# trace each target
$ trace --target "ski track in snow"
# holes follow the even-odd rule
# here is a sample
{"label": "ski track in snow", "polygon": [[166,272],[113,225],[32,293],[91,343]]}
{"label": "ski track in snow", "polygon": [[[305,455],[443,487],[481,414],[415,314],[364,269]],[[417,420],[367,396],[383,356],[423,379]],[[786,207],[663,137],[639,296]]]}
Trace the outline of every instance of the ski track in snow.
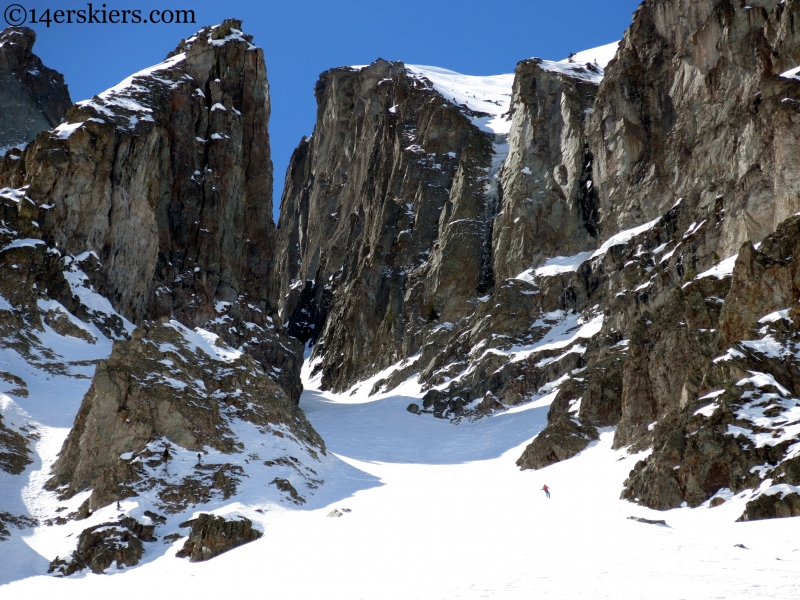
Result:
{"label": "ski track in snow", "polygon": [[[61,598],[84,598],[118,594],[123,589],[157,589],[156,597],[204,597],[233,594],[247,598],[263,597],[267,589],[275,597],[357,599],[423,599],[522,598],[526,597],[615,599],[796,598],[800,563],[800,518],[735,524],[744,507],[748,493],[733,497],[721,507],[656,512],[618,499],[623,479],[641,456],[611,449],[613,429],[602,430],[601,438],[576,458],[541,470],[520,472],[514,463],[528,442],[546,423],[547,406],[500,414],[475,422],[456,425],[425,415],[413,415],[404,410],[409,402],[419,402],[420,388],[412,379],[392,392],[369,397],[368,390],[392,368],[340,395],[320,391],[307,362],[302,407],[333,453],[363,478],[365,485],[356,492],[329,494],[330,504],[309,510],[273,506],[260,517],[265,537],[201,564],[174,557],[183,542],[147,544],[143,565],[105,575],[82,574],[65,579],[42,576],[19,580],[0,589],[3,598],[28,598],[56,594]],[[246,498],[239,497],[224,512],[247,514]],[[667,520],[667,528],[628,520],[628,516]],[[339,518],[325,518],[334,507],[353,510]],[[549,501],[540,490],[545,482],[553,492]]]}

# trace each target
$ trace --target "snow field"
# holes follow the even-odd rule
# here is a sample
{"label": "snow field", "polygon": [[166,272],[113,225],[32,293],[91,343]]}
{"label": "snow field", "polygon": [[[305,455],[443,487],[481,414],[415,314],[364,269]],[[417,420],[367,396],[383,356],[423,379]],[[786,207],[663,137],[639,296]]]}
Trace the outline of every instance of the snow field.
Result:
{"label": "snow field", "polygon": [[[119,593],[124,588],[152,590],[155,598],[227,595],[249,598],[290,596],[295,598],[376,599],[570,598],[623,599],[796,598],[800,563],[800,519],[736,523],[749,494],[741,494],[717,508],[678,509],[661,513],[618,500],[622,482],[639,457],[611,448],[613,429],[603,430],[601,439],[577,457],[539,471],[520,472],[514,463],[528,442],[546,423],[547,407],[498,414],[477,422],[457,424],[405,412],[408,402],[419,401],[419,387],[411,380],[393,392],[367,398],[371,385],[361,385],[353,396],[320,392],[306,370],[306,390],[300,404],[331,450],[363,477],[363,485],[353,493],[330,493],[331,504],[310,510],[270,506],[261,517],[264,538],[202,564],[174,558],[182,540],[139,567],[108,575],[81,574],[64,580],[45,577],[27,578],[0,589],[4,598],[25,598],[53,593],[65,598],[82,598]],[[242,497],[226,511],[252,514]],[[667,527],[628,520],[630,516],[666,521]],[[325,518],[334,507],[353,510],[339,518]],[[548,501],[540,488],[546,483],[553,490]],[[151,555],[158,543],[145,545]]]}

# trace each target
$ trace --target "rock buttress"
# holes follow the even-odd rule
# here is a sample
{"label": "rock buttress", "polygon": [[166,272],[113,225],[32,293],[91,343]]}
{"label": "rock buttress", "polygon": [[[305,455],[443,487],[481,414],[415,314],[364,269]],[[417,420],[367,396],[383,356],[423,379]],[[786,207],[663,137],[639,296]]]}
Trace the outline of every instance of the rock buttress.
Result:
{"label": "rock buttress", "polygon": [[721,257],[732,255],[745,240],[758,241],[775,229],[779,223],[800,210],[800,179],[796,167],[800,139],[796,98],[800,92],[800,83],[777,76],[797,63],[800,42],[792,23],[797,19],[800,6],[796,1],[745,3],[729,0],[648,0],[639,6],[601,85],[588,126],[591,151],[595,158],[594,181],[598,194],[601,239],[662,215],[681,197],[699,216],[712,211],[719,197],[723,199],[725,214],[716,250]]}
{"label": "rock buttress", "polygon": [[503,195],[501,209],[494,222],[493,256],[495,276],[500,280],[511,278],[551,256],[567,256],[596,247],[597,232],[595,195],[591,173],[592,159],[587,146],[585,123],[596,97],[600,69],[592,64],[585,65],[573,75],[547,70],[539,59],[529,59],[519,63],[516,68],[511,107],[511,128],[509,136],[509,151],[501,173]]}

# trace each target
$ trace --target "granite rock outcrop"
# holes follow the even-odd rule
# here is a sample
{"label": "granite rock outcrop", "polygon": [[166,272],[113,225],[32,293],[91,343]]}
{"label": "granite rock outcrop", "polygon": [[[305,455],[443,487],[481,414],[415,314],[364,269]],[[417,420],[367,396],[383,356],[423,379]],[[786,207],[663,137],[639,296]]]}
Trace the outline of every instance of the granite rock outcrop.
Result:
{"label": "granite rock outcrop", "polygon": [[208,514],[201,514],[196,518],[181,524],[181,527],[191,527],[191,531],[183,547],[178,551],[177,556],[188,559],[192,562],[206,561],[232,549],[260,538],[264,533],[254,528],[250,520],[243,517],[233,520],[226,520],[225,518]]}
{"label": "granite rock outcrop", "polygon": [[779,223],[800,210],[796,169],[797,140],[797,80],[778,76],[797,64],[800,41],[793,25],[800,9],[796,2],[773,0],[750,3],[728,0],[677,1],[651,0],[641,3],[598,92],[595,109],[589,118],[590,148],[595,157],[594,182],[598,192],[599,226],[602,238],[662,215],[676,199],[683,198],[699,216],[712,210],[721,196],[726,214],[715,248],[720,257],[731,256],[746,239],[757,243],[776,228]]}
{"label": "granite rock outcrop", "polygon": [[[261,479],[283,481],[294,494],[266,493],[276,502],[299,502],[324,483],[311,465],[325,459],[325,446],[298,407],[302,346],[285,332],[276,310],[277,289],[272,278],[276,239],[272,213],[272,174],[268,130],[270,103],[263,53],[233,19],[184,39],[164,62],[135,74],[104,93],[70,107],[64,122],[38,134],[27,146],[0,159],[0,334],[11,371],[0,375],[14,417],[0,418],[0,454],[4,470],[22,474],[33,463],[53,462],[31,443],[38,435],[28,400],[29,391],[39,419],[75,418],[42,492],[60,506],[43,520],[46,525],[70,527],[69,520],[96,517],[80,536],[73,558],[57,560],[52,569],[67,575],[87,566],[100,573],[115,561],[119,567],[138,563],[145,538],[120,521],[97,525],[96,514],[131,511],[119,502],[135,496],[137,505],[167,514],[150,527],[170,528],[175,515],[205,503],[212,510]],[[10,514],[5,522],[30,526],[32,522]],[[59,383],[40,385],[52,375]],[[60,384],[64,393],[51,393]]]}
{"label": "granite rock outcrop", "polygon": [[527,59],[516,66],[510,111],[509,153],[503,164],[500,179],[503,201],[494,223],[493,262],[495,276],[499,282],[511,278],[550,257],[571,255],[596,248],[598,231],[596,197],[592,175],[593,158],[589,150],[586,127],[587,114],[591,112],[603,71],[597,64],[577,62],[560,65],[538,59]]}
{"label": "granite rock outcrop", "polygon": [[[324,444],[301,411],[249,355],[225,346],[214,333],[192,331],[175,320],[163,319],[136,329],[129,340],[115,342],[110,358],[100,363],[67,439],[52,469],[53,476],[47,485],[65,499],[89,488],[93,492],[80,510],[86,515],[115,501],[147,492],[156,494],[155,507],[170,514],[218,496],[227,499],[234,495],[242,478],[249,476],[233,457],[252,451],[237,432],[249,422],[265,437],[276,435],[293,439],[312,456],[325,452]],[[194,459],[197,453],[219,455],[217,459]]]}
{"label": "granite rock outcrop", "polygon": [[445,100],[427,77],[400,64],[379,60],[365,68],[344,67],[323,73],[315,89],[319,113],[313,137],[303,140],[293,156],[287,174],[278,226],[280,254],[276,266],[276,277],[280,282],[282,313],[289,330],[302,341],[318,345],[315,351],[321,358],[324,386],[341,391],[362,378],[419,351],[428,316],[454,320],[469,310],[469,300],[492,279],[486,255],[490,252],[491,230],[487,226],[495,209],[485,181],[492,164],[494,135],[473,125],[477,112]]}
{"label": "granite rock outcrop", "polygon": [[123,517],[120,521],[105,523],[88,528],[80,533],[75,551],[67,558],[56,557],[51,563],[48,572],[61,576],[68,576],[87,568],[96,574],[102,574],[112,565],[119,569],[137,565],[145,552],[144,543],[156,541],[153,525],[144,525],[130,517]]}
{"label": "granite rock outcrop", "polygon": [[[457,164],[453,178],[429,138],[437,131],[407,120],[436,169],[425,171],[426,183],[446,188],[437,226],[418,232],[426,203],[439,210],[436,197],[376,184],[397,173],[380,161],[397,151],[396,115],[426,115],[403,90],[415,68],[380,61],[367,68],[335,70],[324,74],[317,89],[319,112],[315,134],[298,147],[287,177],[279,229],[287,256],[280,258],[281,305],[294,333],[314,345],[324,386],[340,392],[387,368],[371,393],[386,391],[414,376],[427,393],[410,412],[454,420],[475,419],[527,401],[549,402],[548,424],[518,460],[521,468],[540,468],[582,452],[607,427],[615,427],[614,447],[653,451],[626,480],[622,496],[654,508],[698,506],[749,490],[751,504],[742,519],[793,515],[792,476],[796,387],[795,306],[800,296],[794,270],[795,216],[799,209],[797,132],[800,43],[794,27],[800,6],[795,0],[674,2],[645,0],[609,63],[527,60],[517,66],[508,107],[499,115],[508,128],[476,155],[454,147]],[[476,140],[480,124],[471,106],[431,73],[427,101],[438,109],[471,117],[462,129]],[[420,267],[394,260],[401,236],[420,241]],[[457,265],[457,289],[442,287],[439,264]],[[392,220],[403,208],[386,203],[387,196],[407,205],[413,221]],[[453,218],[478,228],[448,238]],[[491,232],[489,246],[472,243],[476,231]],[[478,168],[472,178],[461,179],[470,156]],[[479,272],[466,264],[481,259]]]}

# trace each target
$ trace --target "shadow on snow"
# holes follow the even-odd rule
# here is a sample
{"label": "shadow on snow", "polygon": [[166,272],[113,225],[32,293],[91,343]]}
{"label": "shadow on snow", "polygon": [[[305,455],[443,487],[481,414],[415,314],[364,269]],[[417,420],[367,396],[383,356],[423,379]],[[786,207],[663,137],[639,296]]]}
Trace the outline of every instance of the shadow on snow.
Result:
{"label": "shadow on snow", "polygon": [[384,397],[370,402],[355,404],[340,403],[327,399],[324,394],[314,390],[306,390],[301,399],[301,406],[314,427],[325,441],[328,450],[348,458],[370,462],[431,464],[454,464],[493,459],[531,439],[545,427],[549,406],[530,408],[519,407],[513,411],[500,413],[471,422],[465,421],[457,424],[427,415],[415,415],[405,410],[410,403],[420,403],[419,397],[401,395]]}

